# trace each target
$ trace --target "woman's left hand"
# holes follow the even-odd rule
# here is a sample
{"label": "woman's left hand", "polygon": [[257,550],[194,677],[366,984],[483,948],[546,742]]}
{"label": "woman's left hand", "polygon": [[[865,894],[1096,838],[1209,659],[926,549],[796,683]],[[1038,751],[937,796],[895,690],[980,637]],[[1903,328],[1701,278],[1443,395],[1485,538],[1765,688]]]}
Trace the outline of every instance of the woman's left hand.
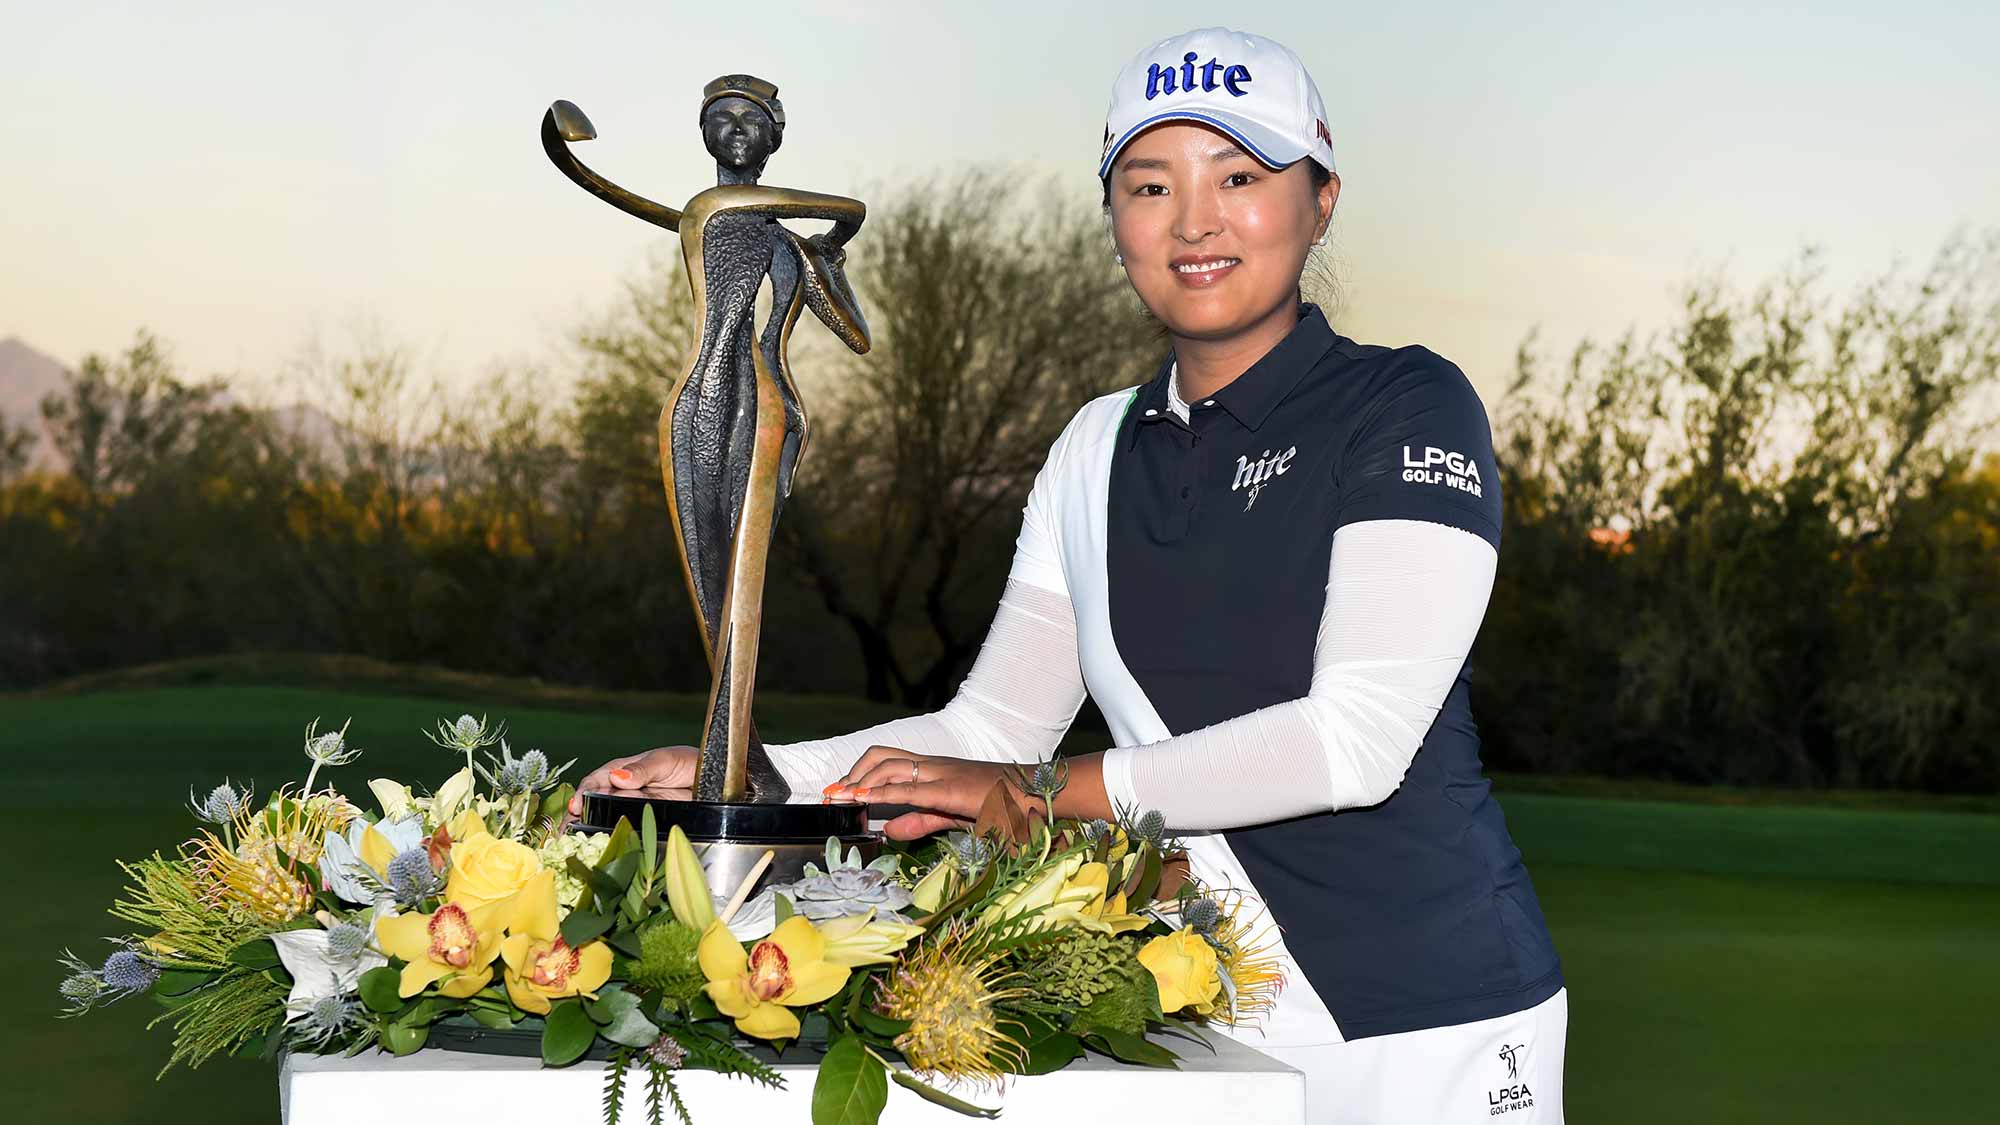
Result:
{"label": "woman's left hand", "polygon": [[919,754],[895,747],[872,745],[841,779],[825,789],[826,796],[881,803],[913,806],[924,811],[906,813],[887,822],[883,832],[892,839],[908,840],[968,824],[977,817],[980,807],[996,781],[1011,781],[1008,767],[1002,764]]}

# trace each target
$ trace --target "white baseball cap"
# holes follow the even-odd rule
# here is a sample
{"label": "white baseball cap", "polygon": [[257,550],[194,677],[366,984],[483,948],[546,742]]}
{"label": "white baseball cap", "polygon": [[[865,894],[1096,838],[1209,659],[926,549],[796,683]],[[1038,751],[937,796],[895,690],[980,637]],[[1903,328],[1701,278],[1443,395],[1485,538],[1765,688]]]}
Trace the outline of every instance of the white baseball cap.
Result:
{"label": "white baseball cap", "polygon": [[1142,130],[1160,122],[1180,120],[1204,122],[1227,133],[1267,167],[1279,168],[1309,156],[1332,173],[1335,168],[1325,110],[1319,91],[1297,55],[1271,39],[1222,27],[1208,27],[1164,39],[1142,50],[1122,69],[1114,83],[1107,116],[1099,174],[1104,179],[1118,153]]}

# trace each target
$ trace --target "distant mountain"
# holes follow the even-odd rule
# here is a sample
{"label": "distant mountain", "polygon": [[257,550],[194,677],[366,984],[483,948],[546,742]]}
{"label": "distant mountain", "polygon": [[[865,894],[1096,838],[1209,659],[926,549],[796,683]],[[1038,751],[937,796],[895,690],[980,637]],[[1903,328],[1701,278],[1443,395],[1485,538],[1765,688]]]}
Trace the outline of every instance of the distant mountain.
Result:
{"label": "distant mountain", "polygon": [[13,426],[29,425],[35,432],[41,446],[35,456],[37,462],[46,463],[46,442],[39,437],[43,433],[40,404],[44,396],[63,388],[68,370],[61,362],[35,349],[17,337],[0,338],[0,416]]}
{"label": "distant mountain", "polygon": [[[0,418],[15,428],[26,424],[37,433],[38,445],[32,462],[40,468],[60,470],[64,467],[47,443],[40,410],[41,400],[48,394],[63,390],[69,370],[61,363],[16,337],[0,338]],[[282,431],[304,442],[323,456],[336,457],[341,445],[341,426],[317,407],[303,402],[263,411]],[[227,391],[216,402],[225,406],[237,400]]]}

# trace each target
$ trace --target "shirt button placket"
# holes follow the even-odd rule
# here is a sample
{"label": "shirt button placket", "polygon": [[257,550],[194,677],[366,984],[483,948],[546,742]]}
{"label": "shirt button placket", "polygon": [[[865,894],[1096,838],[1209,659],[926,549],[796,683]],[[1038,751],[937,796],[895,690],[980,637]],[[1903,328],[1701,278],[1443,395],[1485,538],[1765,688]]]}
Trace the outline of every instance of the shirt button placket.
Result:
{"label": "shirt button placket", "polygon": [[1201,448],[1200,432],[1191,425],[1187,432],[1188,443],[1182,461],[1180,489],[1183,534],[1191,523],[1200,501],[1199,487],[1203,477],[1202,469],[1204,458]]}

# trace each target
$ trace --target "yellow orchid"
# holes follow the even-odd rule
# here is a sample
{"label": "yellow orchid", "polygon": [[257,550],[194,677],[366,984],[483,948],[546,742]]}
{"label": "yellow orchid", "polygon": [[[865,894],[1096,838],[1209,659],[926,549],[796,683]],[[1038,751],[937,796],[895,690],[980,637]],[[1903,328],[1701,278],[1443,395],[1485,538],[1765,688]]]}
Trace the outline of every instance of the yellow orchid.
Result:
{"label": "yellow orchid", "polygon": [[851,968],[895,961],[894,954],[905,948],[910,941],[924,932],[923,927],[898,920],[874,920],[875,909],[871,908],[867,913],[840,917],[819,923],[817,928],[824,942],[823,958],[827,963]]}
{"label": "yellow orchid", "polygon": [[378,919],[375,932],[382,951],[406,962],[401,974],[399,995],[408,999],[440,980],[439,995],[460,998],[470,996],[486,986],[492,975],[491,965],[501,946],[501,928],[495,909],[469,910],[455,903],[447,903],[432,914],[408,914]]}
{"label": "yellow orchid", "polygon": [[1136,958],[1152,973],[1159,991],[1161,1010],[1169,1014],[1191,1006],[1199,1012],[1211,1011],[1220,987],[1217,952],[1199,935],[1188,928],[1152,939],[1140,951]]}
{"label": "yellow orchid", "polygon": [[503,947],[502,933],[556,935],[555,872],[539,869],[513,895],[484,905],[448,900],[434,915],[412,914],[378,920],[377,933],[382,950],[405,961],[399,992],[404,997],[413,996],[439,979],[450,978],[439,989],[440,996],[463,997],[477,992],[492,979],[492,963]]}
{"label": "yellow orchid", "polygon": [[836,994],[849,978],[849,967],[831,963],[825,958],[826,943],[820,932],[803,916],[795,916],[778,925],[768,937],[755,943],[748,953],[718,918],[706,927],[697,950],[697,961],[709,982],[705,990],[721,1013],[731,1018],[743,1034],[765,1039],[791,1038],[799,1034],[800,1024],[790,1008],[816,1004]]}
{"label": "yellow orchid", "polygon": [[517,1008],[543,1016],[550,1011],[552,1000],[577,994],[596,999],[595,990],[605,984],[611,974],[612,956],[609,947],[601,940],[590,941],[580,948],[570,947],[559,934],[555,872],[544,870],[534,877],[512,898],[507,923],[509,935],[501,944],[506,989]]}
{"label": "yellow orchid", "polygon": [[981,915],[980,924],[989,927],[1034,912],[1024,925],[1032,932],[1058,928],[1079,927],[1102,933],[1120,933],[1143,928],[1148,920],[1128,912],[1124,892],[1108,896],[1110,871],[1105,863],[1085,862],[1081,854],[1072,855],[1051,865],[1027,884],[1005,894]]}

